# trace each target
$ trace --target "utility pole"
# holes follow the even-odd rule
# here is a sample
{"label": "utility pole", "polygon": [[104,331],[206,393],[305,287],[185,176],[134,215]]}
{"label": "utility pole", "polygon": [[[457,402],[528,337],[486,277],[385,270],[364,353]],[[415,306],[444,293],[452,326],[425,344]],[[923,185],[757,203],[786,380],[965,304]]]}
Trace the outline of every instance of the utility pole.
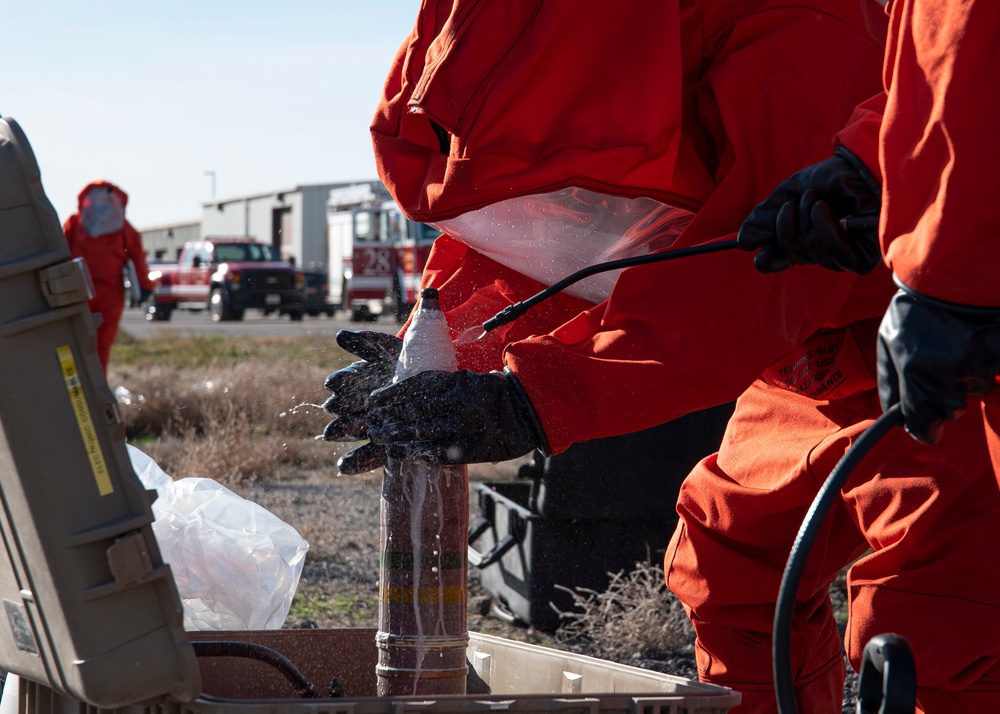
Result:
{"label": "utility pole", "polygon": [[211,179],[211,200],[215,201],[216,193],[216,172],[213,170],[207,170],[203,172],[205,176],[209,176]]}

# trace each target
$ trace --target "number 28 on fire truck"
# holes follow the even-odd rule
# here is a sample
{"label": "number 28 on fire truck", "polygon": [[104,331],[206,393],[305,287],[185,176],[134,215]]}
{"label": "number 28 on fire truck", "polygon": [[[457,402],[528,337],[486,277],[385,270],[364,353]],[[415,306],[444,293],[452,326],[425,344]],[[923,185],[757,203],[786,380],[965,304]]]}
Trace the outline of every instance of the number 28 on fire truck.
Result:
{"label": "number 28 on fire truck", "polygon": [[413,222],[406,218],[381,184],[377,183],[332,190],[328,204],[328,226],[330,265],[330,299],[349,312],[353,321],[373,321],[383,314],[392,314],[400,324],[405,321],[417,299],[421,274],[433,242],[441,233],[429,225]]}

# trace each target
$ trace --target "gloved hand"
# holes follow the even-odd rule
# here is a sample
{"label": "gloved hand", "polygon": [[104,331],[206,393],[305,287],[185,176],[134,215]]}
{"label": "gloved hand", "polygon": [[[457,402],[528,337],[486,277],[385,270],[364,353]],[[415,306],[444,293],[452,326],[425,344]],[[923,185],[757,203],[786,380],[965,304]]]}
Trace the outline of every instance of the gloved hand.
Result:
{"label": "gloved hand", "polygon": [[819,265],[838,272],[845,270],[864,275],[872,271],[882,258],[878,238],[878,218],[881,206],[881,185],[859,159],[844,147],[838,146],[831,158],[800,170],[780,184],[769,197],[754,208],[739,230],[737,240],[739,247],[749,251],[759,250],[754,259],[756,268],[763,273],[775,273],[795,265]]}
{"label": "gloved hand", "polygon": [[369,439],[385,446],[389,457],[395,460],[413,460],[437,464],[493,463],[519,457],[537,448],[548,454],[548,446],[537,415],[521,385],[511,371],[476,373],[468,371],[446,372],[423,372],[377,390],[372,394],[367,415]]}
{"label": "gloved hand", "polygon": [[965,411],[968,394],[983,394],[994,385],[994,378],[1000,371],[1000,308],[987,308],[943,302],[914,291],[897,281],[901,288],[892,299],[880,326],[877,347],[877,365],[879,396],[884,411],[900,402],[906,430],[918,441],[928,444],[938,443],[942,435],[945,420],[955,420]]}
{"label": "gloved hand", "polygon": [[152,291],[143,289],[140,289],[140,296],[138,301],[140,305],[145,304],[152,296]]}
{"label": "gloved hand", "polygon": [[[332,393],[323,406],[326,411],[338,416],[324,428],[323,438],[327,441],[359,441],[369,437],[364,415],[369,405],[369,398],[372,391],[391,382],[403,343],[402,339],[390,334],[372,331],[355,331],[340,330],[336,337],[337,344],[348,352],[363,359],[329,375],[323,386]],[[379,445],[368,443],[345,453],[338,461],[339,472],[349,475],[367,472],[385,464],[385,448]]]}

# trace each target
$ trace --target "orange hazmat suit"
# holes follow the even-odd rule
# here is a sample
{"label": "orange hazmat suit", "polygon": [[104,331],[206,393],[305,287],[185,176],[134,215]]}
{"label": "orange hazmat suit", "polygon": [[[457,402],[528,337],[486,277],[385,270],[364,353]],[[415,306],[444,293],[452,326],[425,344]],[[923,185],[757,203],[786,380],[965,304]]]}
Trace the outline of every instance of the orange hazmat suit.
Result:
{"label": "orange hazmat suit", "polygon": [[[884,93],[873,98],[859,116],[856,150],[868,166],[883,173],[884,191],[880,236],[886,263],[905,285],[926,296],[960,305],[1000,308],[1000,283],[993,268],[1000,259],[1000,212],[993,194],[994,168],[1000,161],[1000,141],[991,118],[1000,107],[1000,98],[992,88],[1000,65],[993,31],[1000,21],[1000,6],[982,0],[960,3],[890,0],[886,8],[890,16],[886,58],[883,71]],[[947,638],[950,631],[963,631],[963,641],[976,640],[956,661],[951,650],[938,651],[935,663],[923,666],[938,675],[934,688],[920,686],[917,703],[926,711],[1000,710],[1000,652],[995,625],[999,588],[990,562],[979,563],[981,582],[967,592],[977,601],[961,624],[942,618],[936,637]],[[994,473],[1000,483],[1000,390],[995,386],[989,393],[970,401],[970,411],[981,410]],[[957,512],[953,519],[975,518],[981,503],[968,500],[969,516]],[[974,418],[970,413],[946,429],[966,428]],[[982,537],[980,549],[989,549],[991,539]],[[937,480],[942,490],[948,485],[944,474]],[[928,680],[917,664],[922,686]],[[962,570],[976,571],[972,562]]]}
{"label": "orange hazmat suit", "polygon": [[150,292],[153,286],[148,276],[149,272],[141,242],[141,236],[123,215],[129,197],[119,187],[105,180],[96,180],[82,189],[78,196],[78,210],[65,221],[63,229],[73,257],[85,260],[94,283],[95,295],[89,302],[90,311],[101,316],[97,329],[97,344],[100,361],[106,373],[111,347],[116,337],[125,304],[125,294],[122,271],[128,260],[133,260],[141,289]]}
{"label": "orange hazmat suit", "polygon": [[[994,167],[1000,164],[1000,138],[991,119],[1000,108],[1000,96],[992,90],[1000,65],[995,39],[988,29],[1000,24],[1000,6],[981,0],[957,4],[941,2],[925,3],[897,0],[891,6],[890,39],[884,73],[887,103],[881,130],[881,162],[885,176],[885,198],[881,236],[887,264],[906,285],[928,296],[958,304],[1000,308],[1000,284],[994,268],[1000,260],[1000,211],[994,193]],[[981,399],[995,471],[1000,479],[1000,391],[996,387]]]}

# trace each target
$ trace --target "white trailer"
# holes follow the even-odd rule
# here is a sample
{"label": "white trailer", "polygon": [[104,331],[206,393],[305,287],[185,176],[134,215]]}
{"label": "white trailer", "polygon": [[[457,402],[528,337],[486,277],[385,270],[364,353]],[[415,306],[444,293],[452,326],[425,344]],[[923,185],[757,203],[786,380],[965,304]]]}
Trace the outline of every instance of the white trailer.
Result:
{"label": "white trailer", "polygon": [[[353,253],[359,221],[356,216],[360,212],[377,212],[379,206],[390,198],[389,192],[380,181],[370,181],[330,190],[327,204],[327,211],[329,302],[355,314],[348,298],[349,285],[353,276]],[[377,313],[381,307],[364,306]]]}

